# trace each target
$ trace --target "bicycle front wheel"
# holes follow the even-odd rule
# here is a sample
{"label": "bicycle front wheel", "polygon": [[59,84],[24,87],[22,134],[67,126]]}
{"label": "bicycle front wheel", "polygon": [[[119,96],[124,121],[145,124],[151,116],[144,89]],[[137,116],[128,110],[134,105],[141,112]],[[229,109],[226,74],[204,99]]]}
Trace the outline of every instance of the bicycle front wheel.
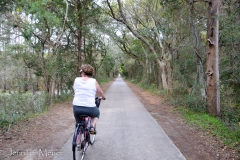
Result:
{"label": "bicycle front wheel", "polygon": [[93,145],[94,143],[96,134],[90,134],[90,144]]}
{"label": "bicycle front wheel", "polygon": [[[90,136],[90,144],[93,145],[95,141],[96,132],[93,134],[92,132],[91,134],[89,130]],[[91,126],[92,121],[93,120],[89,121],[89,126]],[[95,128],[96,130],[96,125],[94,126]],[[89,128],[90,130],[90,127]]]}

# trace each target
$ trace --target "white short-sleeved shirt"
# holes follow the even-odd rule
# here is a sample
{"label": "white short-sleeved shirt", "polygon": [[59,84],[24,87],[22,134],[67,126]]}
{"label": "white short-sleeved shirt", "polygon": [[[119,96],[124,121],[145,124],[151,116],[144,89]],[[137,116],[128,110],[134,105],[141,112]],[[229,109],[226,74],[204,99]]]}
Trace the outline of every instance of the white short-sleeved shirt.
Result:
{"label": "white short-sleeved shirt", "polygon": [[84,81],[81,77],[77,77],[74,82],[73,88],[74,90],[74,94],[73,105],[80,106],[90,107],[94,107],[96,106],[95,102],[96,90],[97,92],[96,83],[96,79],[92,78],[87,79],[89,80]]}

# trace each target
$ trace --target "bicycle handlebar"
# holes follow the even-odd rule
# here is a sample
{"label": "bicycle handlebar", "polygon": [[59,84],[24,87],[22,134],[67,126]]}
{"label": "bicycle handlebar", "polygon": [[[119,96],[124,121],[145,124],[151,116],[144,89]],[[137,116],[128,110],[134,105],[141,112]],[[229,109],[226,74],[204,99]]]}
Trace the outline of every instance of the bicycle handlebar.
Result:
{"label": "bicycle handlebar", "polygon": [[100,97],[95,97],[98,98],[100,100],[106,100],[106,98]]}
{"label": "bicycle handlebar", "polygon": [[105,100],[106,98],[99,97],[95,97],[95,103],[98,108],[99,108],[101,100]]}

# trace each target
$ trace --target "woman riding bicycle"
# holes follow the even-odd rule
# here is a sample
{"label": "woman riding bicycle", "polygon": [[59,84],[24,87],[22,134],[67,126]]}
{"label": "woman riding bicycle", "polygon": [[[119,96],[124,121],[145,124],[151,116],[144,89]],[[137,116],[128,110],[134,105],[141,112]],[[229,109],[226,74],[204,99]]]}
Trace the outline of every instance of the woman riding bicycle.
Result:
{"label": "woman riding bicycle", "polygon": [[80,69],[81,77],[77,77],[74,82],[73,88],[74,90],[73,109],[74,115],[77,124],[81,121],[79,115],[84,114],[82,115],[87,115],[92,117],[92,125],[90,128],[90,130],[95,132],[95,127],[100,115],[100,112],[98,108],[95,103],[95,98],[96,94],[98,94],[102,97],[103,101],[105,98],[104,93],[96,80],[97,79],[92,78],[93,74],[94,74],[94,70],[92,66],[88,64],[84,64]]}

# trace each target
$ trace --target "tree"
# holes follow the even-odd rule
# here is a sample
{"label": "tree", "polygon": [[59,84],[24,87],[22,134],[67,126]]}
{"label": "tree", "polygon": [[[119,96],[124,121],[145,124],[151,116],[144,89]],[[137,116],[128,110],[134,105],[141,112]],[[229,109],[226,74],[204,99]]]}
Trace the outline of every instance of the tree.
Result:
{"label": "tree", "polygon": [[207,26],[207,66],[206,70],[207,78],[206,90],[207,98],[207,109],[210,114],[216,115],[220,116],[220,89],[219,82],[220,84],[219,77],[219,56],[218,52],[219,48],[218,49],[219,23],[219,18],[220,12],[221,0],[211,0],[210,2],[209,0],[209,5],[208,12],[209,14]]}
{"label": "tree", "polygon": [[[156,16],[161,10],[160,1],[151,1],[151,4],[147,1],[133,2],[132,11],[128,7],[131,5],[126,5],[119,0],[117,0],[117,5],[111,4],[109,0],[106,1],[106,2],[109,9],[108,13],[112,18],[121,23],[139,40],[141,41],[155,59],[155,61],[158,67],[159,71],[161,75],[162,88],[167,90],[171,89],[172,78],[172,74],[171,65],[172,55],[167,46],[168,44],[168,40],[171,31],[165,28],[171,27],[162,23],[161,17]],[[141,6],[141,10],[136,10]],[[163,21],[167,21],[167,20],[163,18]]]}
{"label": "tree", "polygon": [[[197,30],[195,26],[194,18],[195,12],[194,5],[194,1],[192,0],[191,1],[189,5],[190,5],[189,14],[190,26],[192,33],[193,47],[194,51],[197,61],[197,83],[195,83],[200,85],[200,89],[202,98],[202,102],[206,103],[206,92],[205,88],[206,88],[205,84],[205,80],[203,62],[201,55],[200,47],[199,46],[200,40],[199,36],[200,36],[198,32],[197,34]],[[196,17],[197,21],[199,21],[201,20],[198,20]],[[193,87],[196,88],[196,85]]]}

